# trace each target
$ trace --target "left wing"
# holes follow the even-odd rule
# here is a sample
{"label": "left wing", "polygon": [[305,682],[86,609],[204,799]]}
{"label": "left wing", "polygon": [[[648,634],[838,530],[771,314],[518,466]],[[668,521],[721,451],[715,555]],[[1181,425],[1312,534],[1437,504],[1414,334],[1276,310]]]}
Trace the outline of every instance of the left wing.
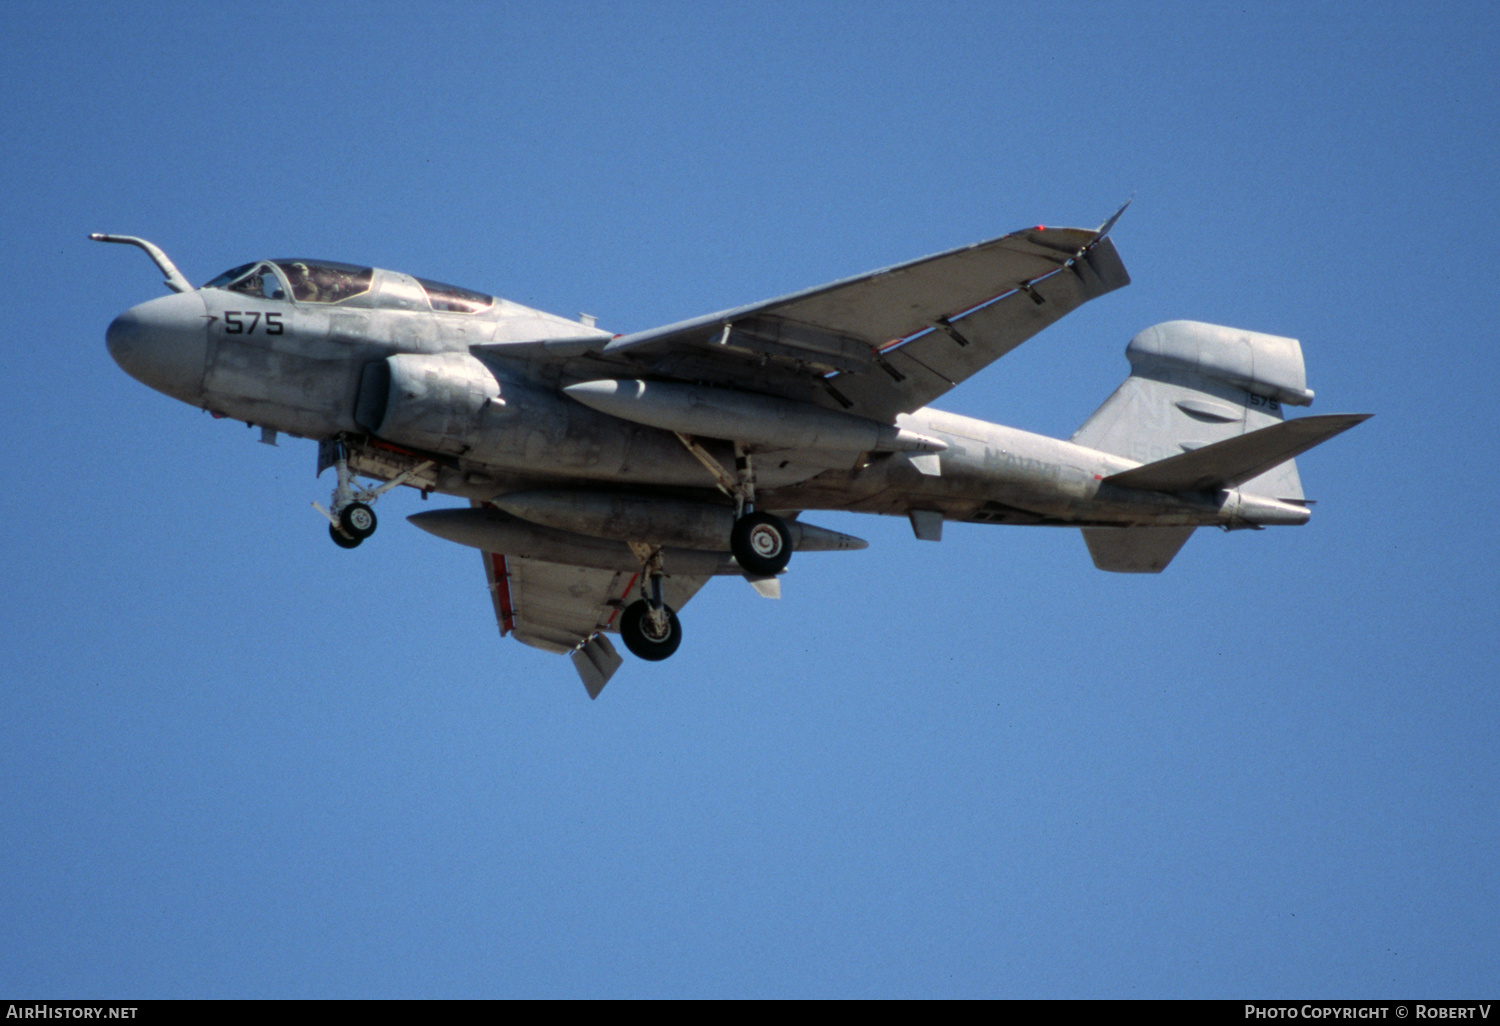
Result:
{"label": "left wing", "polygon": [[635,373],[737,387],[809,402],[884,421],[923,406],[1081,304],[1130,282],[1113,244],[1104,236],[1114,218],[1098,230],[1035,228],[774,299],[619,338],[594,351],[595,360],[629,365]]}

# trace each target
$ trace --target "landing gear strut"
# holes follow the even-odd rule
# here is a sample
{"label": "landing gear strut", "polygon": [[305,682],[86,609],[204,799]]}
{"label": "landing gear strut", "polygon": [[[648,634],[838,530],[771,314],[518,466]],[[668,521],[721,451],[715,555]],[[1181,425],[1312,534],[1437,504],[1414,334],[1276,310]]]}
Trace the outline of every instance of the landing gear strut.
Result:
{"label": "landing gear strut", "polygon": [[641,599],[627,606],[621,615],[620,632],[627,649],[640,658],[650,661],[664,660],[676,651],[682,641],[682,629],[675,611],[663,602],[662,589],[664,575],[660,548],[632,545],[642,562],[640,591]]}
{"label": "landing gear strut", "polygon": [[[331,509],[325,509],[315,501],[312,505],[331,522],[329,532],[334,543],[345,549],[355,548],[376,531],[378,520],[371,506],[381,495],[433,466],[433,461],[426,461],[377,487],[369,489],[355,489],[354,476],[349,467],[347,445],[341,437],[323,444],[332,446],[332,465],[336,468],[337,479],[331,502]],[[328,463],[320,463],[320,471]]]}
{"label": "landing gear strut", "polygon": [[761,577],[775,576],[787,567],[793,550],[792,536],[786,523],[781,518],[755,509],[755,476],[751,454],[739,443],[735,443],[735,473],[731,474],[697,440],[686,434],[677,433],[677,437],[693,456],[713,475],[722,491],[736,501],[736,515],[730,538],[731,553],[746,574]]}

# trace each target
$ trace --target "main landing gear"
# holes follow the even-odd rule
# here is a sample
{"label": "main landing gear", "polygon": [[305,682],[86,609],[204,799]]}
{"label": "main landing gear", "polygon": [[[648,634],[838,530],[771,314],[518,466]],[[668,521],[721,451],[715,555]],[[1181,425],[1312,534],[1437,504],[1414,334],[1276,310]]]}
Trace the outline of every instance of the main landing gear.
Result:
{"label": "main landing gear", "polygon": [[751,456],[741,444],[735,443],[735,473],[731,474],[694,437],[677,432],[678,439],[717,481],[722,492],[736,500],[736,515],[730,538],[731,553],[745,573],[754,577],[769,577],[781,573],[788,565],[793,549],[791,533],[785,521],[778,517],[755,509],[755,477]]}
{"label": "main landing gear", "polygon": [[620,632],[627,649],[639,658],[650,661],[662,661],[675,653],[682,640],[682,629],[675,611],[663,601],[662,588],[664,575],[660,548],[632,544],[642,563],[640,582],[641,599],[625,607],[620,619]]}
{"label": "main landing gear", "polygon": [[[618,624],[622,639],[629,652],[644,660],[661,661],[675,653],[682,641],[682,628],[675,611],[664,602],[662,556],[660,548],[637,543],[630,543],[642,565],[639,576],[641,597],[624,608]],[[735,519],[731,536],[731,551],[745,573],[759,577],[771,577],[785,569],[792,551],[792,543],[786,523],[770,513],[751,511]]]}
{"label": "main landing gear", "polygon": [[[788,566],[794,544],[787,523],[771,513],[754,510],[754,479],[748,455],[736,445],[737,476],[730,476],[706,450],[688,436],[678,435],[685,445],[719,480],[721,488],[737,499],[737,515],[731,528],[730,547],[733,556],[752,583],[776,576]],[[671,657],[681,643],[682,629],[675,611],[662,600],[663,570],[661,548],[630,542],[642,568],[639,575],[641,598],[625,607],[620,617],[619,630],[628,650],[643,660],[658,661]]]}
{"label": "main landing gear", "polygon": [[732,528],[730,542],[731,553],[742,568],[752,574],[766,576],[778,575],[788,565],[792,551],[792,543],[787,524],[780,518],[765,512],[753,511],[736,518]]}
{"label": "main landing gear", "polygon": [[658,611],[653,611],[648,603],[642,599],[627,606],[622,615],[620,625],[621,636],[628,650],[641,659],[651,661],[662,661],[675,653],[682,640],[682,629],[675,611],[663,604]]}
{"label": "main landing gear", "polygon": [[432,460],[424,462],[377,487],[368,489],[356,489],[354,476],[349,467],[347,447],[343,439],[339,438],[325,444],[333,447],[332,464],[338,474],[329,510],[315,502],[311,505],[330,521],[329,534],[334,543],[342,548],[351,549],[358,546],[375,532],[378,520],[372,506],[381,495],[433,466]]}

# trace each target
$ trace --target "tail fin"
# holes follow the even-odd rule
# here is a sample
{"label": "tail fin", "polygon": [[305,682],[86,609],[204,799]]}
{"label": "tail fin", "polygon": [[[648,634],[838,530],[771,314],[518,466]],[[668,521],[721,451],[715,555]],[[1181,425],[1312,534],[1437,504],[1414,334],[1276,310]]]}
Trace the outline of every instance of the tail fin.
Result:
{"label": "tail fin", "polygon": [[[1281,405],[1309,406],[1314,395],[1305,385],[1305,371],[1300,344],[1294,339],[1190,321],[1172,321],[1146,329],[1133,338],[1126,349],[1132,374],[1076,432],[1071,441],[1149,465],[1283,422]],[[1244,491],[1296,502],[1304,498],[1294,461],[1285,460],[1244,483]]]}
{"label": "tail fin", "polygon": [[[1172,321],[1144,330],[1126,347],[1132,373],[1071,438],[1072,442],[1137,461],[1143,465],[1108,477],[1107,484],[1170,493],[1239,487],[1249,523],[1298,523],[1306,520],[1304,496],[1294,457],[1365,420],[1369,415],[1311,416],[1284,422],[1281,405],[1309,406],[1314,394],[1307,389],[1301,348],[1297,340],[1197,322]],[[1119,572],[1161,573],[1193,532],[1193,527],[1084,528],[1083,534],[1097,568]]]}

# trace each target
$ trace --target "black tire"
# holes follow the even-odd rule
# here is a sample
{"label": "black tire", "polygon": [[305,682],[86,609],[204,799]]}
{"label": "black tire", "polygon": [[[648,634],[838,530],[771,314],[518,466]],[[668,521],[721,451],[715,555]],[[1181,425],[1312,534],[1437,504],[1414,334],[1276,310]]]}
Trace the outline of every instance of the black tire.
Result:
{"label": "black tire", "polygon": [[670,607],[664,607],[668,620],[667,634],[658,638],[648,631],[648,605],[643,601],[637,601],[626,607],[621,617],[620,633],[628,650],[643,660],[658,661],[666,659],[676,651],[682,641],[682,630],[677,616]]}
{"label": "black tire", "polygon": [[375,532],[378,521],[372,508],[364,503],[356,502],[346,507],[339,515],[340,527],[346,535],[361,541],[369,537]]}
{"label": "black tire", "polygon": [[775,575],[786,569],[792,554],[792,541],[789,529],[784,521],[771,514],[757,511],[741,517],[735,521],[731,534],[730,545],[733,556],[745,571],[759,575]]}
{"label": "black tire", "polygon": [[329,533],[334,543],[342,548],[349,549],[353,549],[360,545],[363,539],[350,537],[344,533],[338,528],[331,524],[329,525]]}

